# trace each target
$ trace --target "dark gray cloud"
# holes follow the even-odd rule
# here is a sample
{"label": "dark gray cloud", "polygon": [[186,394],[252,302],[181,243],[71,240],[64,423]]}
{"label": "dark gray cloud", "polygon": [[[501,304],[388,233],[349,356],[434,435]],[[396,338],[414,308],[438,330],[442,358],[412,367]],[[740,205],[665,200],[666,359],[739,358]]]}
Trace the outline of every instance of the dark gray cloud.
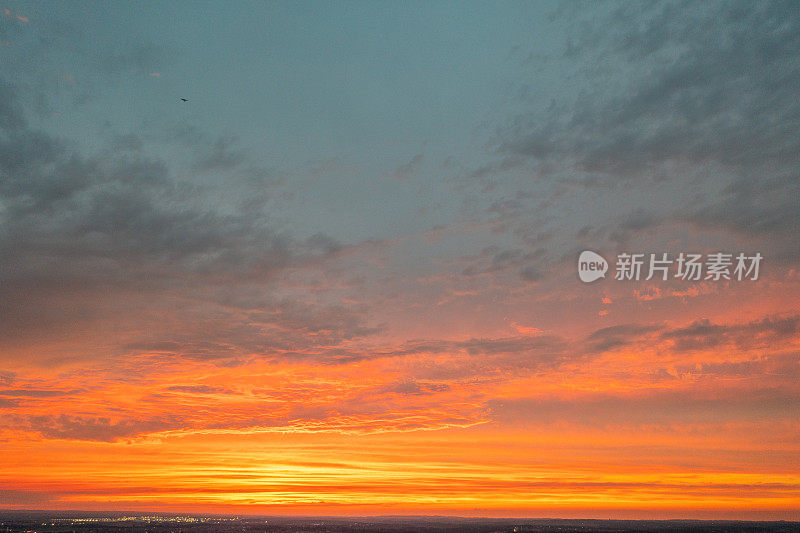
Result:
{"label": "dark gray cloud", "polygon": [[[157,354],[166,357],[179,357],[201,361],[214,361],[219,362],[235,360],[246,353],[248,344],[244,341],[236,342],[236,338],[230,337],[231,333],[225,329],[224,325],[219,325],[215,328],[211,327],[205,335],[188,332],[184,335],[173,335],[170,340],[140,341],[125,344],[119,348],[119,352],[124,355]],[[211,340],[203,340],[207,337],[216,338],[226,342],[215,342]]]}
{"label": "dark gray cloud", "polygon": [[540,280],[544,277],[543,268],[540,264],[543,253],[543,248],[530,251],[520,248],[503,249],[497,246],[493,245],[483,249],[480,253],[461,258],[460,262],[465,262],[469,265],[462,269],[461,275],[470,277],[491,274],[496,274],[508,271],[514,271],[524,280],[528,282],[535,282]]}
{"label": "dark gray cloud", "polygon": [[[280,360],[309,360],[325,364],[346,364],[370,359],[387,358],[403,358],[420,359],[414,356],[439,355],[449,355],[454,358],[451,362],[423,369],[419,379],[434,380],[447,379],[501,370],[508,373],[526,373],[532,370],[554,369],[559,366],[585,357],[585,353],[569,349],[569,343],[557,336],[547,335],[533,337],[520,335],[510,337],[488,338],[473,338],[461,341],[430,339],[408,341],[396,348],[376,348],[365,342],[347,348],[332,344],[307,342],[305,351],[277,351],[273,357]],[[362,340],[359,335],[353,340]]]}
{"label": "dark gray cloud", "polygon": [[691,365],[678,365],[675,370],[681,374],[690,374],[694,376],[731,377],[738,377],[766,376],[777,381],[795,385],[800,377],[800,353],[796,352],[772,353],[762,355],[757,358],[743,361],[710,362]]}
{"label": "dark gray cloud", "polygon": [[[719,229],[750,237],[772,237],[781,259],[796,259],[800,250],[796,237],[800,221],[800,104],[795,94],[800,83],[800,6],[794,1],[762,3],[740,2],[617,4],[588,24],[576,8],[574,30],[565,53],[565,63],[574,67],[569,84],[581,90],[566,90],[549,105],[518,116],[499,131],[499,152],[509,160],[523,159],[565,182],[581,178],[586,185],[616,187],[623,181],[626,189],[658,191],[657,213],[639,208],[607,229],[611,240],[622,244],[635,232],[667,221],[692,223],[703,228]],[[689,188],[696,191],[692,203],[664,195],[664,182],[674,189]]]}
{"label": "dark gray cloud", "polygon": [[582,349],[590,353],[600,353],[623,347],[645,344],[652,345],[660,342],[667,341],[671,350],[681,352],[685,351],[714,349],[723,346],[730,346],[740,350],[750,350],[760,348],[771,348],[795,337],[800,333],[800,316],[770,316],[749,322],[728,324],[714,324],[708,319],[700,319],[684,327],[670,328],[663,324],[621,324],[599,329],[587,336],[581,343]]}
{"label": "dark gray cloud", "polygon": [[182,427],[180,420],[173,417],[166,417],[155,419],[125,419],[114,421],[106,417],[76,416],[63,414],[59,416],[31,416],[27,418],[28,429],[36,431],[49,438],[113,442],[119,438],[130,437],[144,433],[153,432]]}
{"label": "dark gray cloud", "polygon": [[0,398],[0,408],[12,408],[17,407],[19,404],[18,400],[12,399]]}
{"label": "dark gray cloud", "polygon": [[540,280],[544,277],[544,274],[540,268],[533,266],[528,266],[520,269],[520,275],[523,280],[530,282],[536,282]]}
{"label": "dark gray cloud", "polygon": [[[285,265],[291,260],[287,237],[279,235],[259,221],[236,215],[223,214],[202,205],[203,189],[187,190],[170,178],[166,164],[158,159],[137,154],[112,157],[84,156],[63,142],[40,131],[27,128],[5,128],[0,143],[0,189],[4,202],[4,228],[2,244],[7,257],[20,261],[32,255],[68,258],[106,258],[120,260],[132,258],[176,264],[187,270],[222,269],[227,265],[236,268],[269,269]],[[191,197],[192,192],[200,197],[198,202]]]}
{"label": "dark gray cloud", "polygon": [[177,311],[177,317],[167,317],[158,325],[151,325],[148,333],[139,335],[139,340],[122,345],[117,351],[120,355],[133,356],[148,354],[168,358],[176,357],[211,362],[220,366],[236,366],[254,358],[276,361],[298,361],[312,359],[329,363],[342,363],[365,358],[368,354],[346,350],[337,350],[336,346],[344,341],[359,340],[379,332],[381,328],[370,325],[365,309],[353,306],[286,300],[276,300],[260,294],[250,297],[223,289],[222,294],[201,294],[208,302],[191,311]]}
{"label": "dark gray cloud", "polygon": [[[264,204],[253,200],[263,194],[265,183],[238,179],[222,188],[199,180],[185,181],[161,158],[146,151],[139,135],[109,136],[109,146],[88,154],[66,141],[27,124],[16,90],[8,81],[1,82],[0,115],[0,313],[5,318],[0,325],[4,343],[68,335],[76,323],[89,324],[124,312],[129,329],[147,330],[147,336],[158,335],[159,325],[143,326],[156,311],[184,317],[189,309],[178,302],[195,301],[194,307],[217,316],[213,325],[208,323],[209,317],[195,317],[210,327],[195,339],[185,339],[184,351],[211,352],[202,346],[212,343],[240,353],[265,338],[244,339],[257,328],[223,322],[221,315],[233,315],[240,294],[253,293],[252,284],[262,284],[286,269],[310,265],[341,248],[337,241],[321,233],[300,242],[274,222]],[[260,314],[261,324],[272,319],[277,327],[308,332],[330,331],[327,341],[373,331],[359,323],[360,315],[342,308],[314,307],[312,316],[303,316],[313,309],[286,300],[283,311]],[[202,166],[208,172],[254,172],[258,169],[223,139],[214,144]],[[276,303],[262,292],[246,304],[261,309]],[[127,343],[152,341],[125,339]],[[159,337],[151,342],[172,341]]]}
{"label": "dark gray cloud", "polygon": [[65,391],[59,390],[22,389],[0,389],[0,396],[20,397],[37,398],[46,398],[66,396],[82,392],[79,390],[69,390]]}
{"label": "dark gray cloud", "polygon": [[671,342],[675,350],[684,351],[713,349],[726,345],[735,346],[740,349],[767,348],[778,342],[797,337],[800,332],[800,317],[795,316],[787,317],[767,317],[763,319],[742,324],[726,325],[714,324],[708,319],[702,319],[694,322],[686,327],[663,332],[660,337]]}
{"label": "dark gray cloud", "polygon": [[244,154],[234,149],[235,139],[228,137],[219,137],[208,150],[200,154],[194,164],[195,169],[201,171],[228,171],[232,170],[241,164],[245,158]]}
{"label": "dark gray cloud", "polygon": [[119,134],[114,136],[112,142],[112,150],[117,151],[141,152],[144,146],[143,142],[139,135],[131,133],[126,134]]}
{"label": "dark gray cloud", "polygon": [[535,353],[544,358],[556,358],[561,354],[565,347],[562,340],[556,336],[542,336],[533,337],[525,336],[485,339],[472,339],[456,343],[457,347],[464,350],[470,355],[482,355],[511,354],[525,352]]}
{"label": "dark gray cloud", "polygon": [[776,254],[776,258],[786,261],[796,261],[800,256],[800,246],[796,237],[800,228],[800,209],[796,200],[800,195],[800,165],[792,169],[786,169],[778,175],[768,173],[736,179],[722,190],[717,201],[689,214],[690,219],[700,225],[715,228],[731,229],[745,235],[756,237],[775,236],[788,244]]}
{"label": "dark gray cloud", "polygon": [[657,217],[651,212],[646,211],[640,207],[630,212],[617,218],[608,237],[622,247],[637,233],[657,225],[658,221]]}
{"label": "dark gray cloud", "polygon": [[231,394],[235,393],[229,389],[218,387],[214,387],[206,385],[177,385],[168,387],[165,390],[172,392],[179,392],[195,394]]}
{"label": "dark gray cloud", "polygon": [[407,378],[396,382],[382,389],[380,392],[398,393],[404,395],[426,395],[449,390],[450,386],[445,383],[437,383],[419,382],[411,378]]}
{"label": "dark gray cloud", "polygon": [[644,341],[648,335],[662,327],[655,325],[622,324],[599,329],[595,331],[588,336],[585,341],[585,348],[588,353],[599,353],[608,351],[617,348],[633,345]]}
{"label": "dark gray cloud", "polygon": [[639,425],[668,428],[678,424],[718,424],[733,420],[761,421],[768,419],[793,420],[800,405],[800,401],[793,392],[774,389],[748,390],[744,392],[731,389],[710,394],[697,391],[679,391],[659,392],[628,396],[615,396],[603,393],[587,395],[573,399],[519,399],[492,400],[486,403],[492,417],[500,421],[511,423],[549,424],[559,422],[567,422],[596,427],[617,427],[621,425]]}
{"label": "dark gray cloud", "polygon": [[[558,335],[524,335],[490,338],[474,338],[458,341],[434,339],[408,341],[396,349],[376,349],[362,344],[350,349],[337,346],[344,337],[338,336],[330,337],[330,331],[323,330],[322,338],[333,342],[320,342],[287,338],[286,342],[271,341],[276,350],[265,352],[265,356],[281,359],[312,360],[323,363],[345,364],[367,359],[446,354],[454,357],[451,367],[444,363],[437,369],[424,369],[426,379],[455,379],[462,375],[482,375],[486,372],[501,370],[505,373],[527,373],[533,371],[554,370],[565,364],[590,360],[604,353],[626,348],[659,346],[664,350],[680,352],[729,346],[740,352],[756,349],[780,350],[766,355],[773,362],[784,355],[786,341],[796,336],[800,330],[800,319],[796,316],[769,316],[752,322],[725,324],[714,324],[707,320],[700,320],[686,326],[671,328],[663,323],[643,324],[629,323],[601,328],[582,338],[570,340]],[[366,336],[355,326],[342,331],[352,331],[351,341]],[[675,379],[673,374],[664,374],[664,369],[659,369],[653,378]],[[767,368],[762,363],[758,368]]]}
{"label": "dark gray cloud", "polygon": [[[760,163],[786,154],[797,163],[796,137],[798,105],[792,91],[792,81],[797,79],[799,66],[796,57],[800,11],[794,2],[775,2],[767,4],[720,2],[682,6],[675,2],[645,6],[622,4],[603,23],[585,27],[568,52],[573,58],[605,58],[606,62],[587,72],[596,79],[591,91],[578,97],[576,103],[559,103],[542,126],[535,127],[534,120],[542,117],[520,117],[503,146],[508,151],[539,158],[562,156],[576,157],[580,168],[611,172],[628,178],[671,158],[688,158],[698,161],[713,160],[733,165]],[[623,72],[631,82],[626,86],[606,86],[602,83]]]}

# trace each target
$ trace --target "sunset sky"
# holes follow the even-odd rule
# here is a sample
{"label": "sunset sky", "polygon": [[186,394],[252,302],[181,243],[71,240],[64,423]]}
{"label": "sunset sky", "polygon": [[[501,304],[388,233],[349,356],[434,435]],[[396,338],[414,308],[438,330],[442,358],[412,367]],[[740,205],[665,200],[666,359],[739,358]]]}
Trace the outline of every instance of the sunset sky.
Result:
{"label": "sunset sky", "polygon": [[[64,509],[312,515],[430,514],[531,517],[800,519],[800,2],[786,2],[206,2],[6,2],[0,5],[0,509]],[[708,254],[762,255],[758,279],[702,279],[663,278],[615,280],[618,254]],[[610,263],[606,277],[586,284],[578,277],[578,257],[584,249],[598,253]]]}

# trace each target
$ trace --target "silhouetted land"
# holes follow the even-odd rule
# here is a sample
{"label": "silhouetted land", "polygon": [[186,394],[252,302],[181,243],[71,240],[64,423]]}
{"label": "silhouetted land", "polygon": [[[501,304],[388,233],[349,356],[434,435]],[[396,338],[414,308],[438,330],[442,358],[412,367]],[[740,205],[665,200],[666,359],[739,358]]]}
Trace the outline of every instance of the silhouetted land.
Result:
{"label": "silhouetted land", "polygon": [[447,533],[452,532],[487,533],[549,533],[553,532],[656,533],[678,532],[705,533],[740,532],[745,533],[797,533],[800,529],[800,522],[769,522],[689,520],[615,520],[509,519],[421,517],[319,518],[258,517],[227,517],[194,515],[99,513],[17,511],[13,512],[0,512],[0,533],[224,533],[303,532],[326,533],[365,532],[396,533],[415,532]]}

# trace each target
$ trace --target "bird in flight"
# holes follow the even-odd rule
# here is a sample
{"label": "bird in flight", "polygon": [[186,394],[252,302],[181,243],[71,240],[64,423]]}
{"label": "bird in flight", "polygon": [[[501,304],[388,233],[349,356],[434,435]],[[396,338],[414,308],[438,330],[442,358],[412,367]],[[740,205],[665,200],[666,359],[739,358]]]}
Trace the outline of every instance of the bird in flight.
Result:
{"label": "bird in flight", "polygon": [[181,101],[186,102],[188,101],[188,99],[182,98],[180,98]]}

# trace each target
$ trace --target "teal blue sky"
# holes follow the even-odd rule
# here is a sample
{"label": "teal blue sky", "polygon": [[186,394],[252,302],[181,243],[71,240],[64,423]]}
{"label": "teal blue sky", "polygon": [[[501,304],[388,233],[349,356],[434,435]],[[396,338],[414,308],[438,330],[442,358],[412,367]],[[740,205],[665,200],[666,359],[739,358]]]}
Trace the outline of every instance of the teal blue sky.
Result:
{"label": "teal blue sky", "polygon": [[[190,129],[211,145],[218,141],[250,164],[269,169],[271,177],[288,182],[286,190],[296,191],[304,206],[301,217],[288,217],[293,229],[302,233],[336,230],[336,237],[350,242],[387,237],[446,223],[460,206],[446,180],[484,159],[501,117],[508,118],[519,95],[522,72],[532,56],[557,56],[565,45],[564,24],[548,21],[557,6],[551,3],[321,3],[139,3],[114,6],[90,2],[69,4],[22,4],[13,9],[33,20],[14,29],[15,43],[6,50],[10,72],[35,89],[19,95],[39,108],[38,123],[90,150],[100,149],[109,135],[134,135],[173,167],[192,162],[175,132]],[[543,101],[563,92],[563,80],[554,79],[554,68],[525,80],[527,90],[542,91]],[[389,179],[407,167],[402,180]],[[188,146],[196,153],[205,148]]]}
{"label": "teal blue sky", "polygon": [[[62,327],[70,321],[55,310],[69,307],[79,316],[94,317],[96,291],[131,291],[161,307],[195,299],[203,306],[281,310],[287,299],[301,303],[313,323],[313,308],[335,309],[348,319],[333,328],[335,339],[355,339],[379,330],[406,340],[452,332],[495,336],[511,322],[556,330],[577,313],[568,326],[585,331],[627,319],[643,304],[635,298],[616,315],[604,307],[616,285],[578,285],[573,265],[581,250],[592,249],[610,257],[624,251],[665,252],[730,250],[765,254],[765,275],[786,276],[797,266],[800,114],[794,88],[800,80],[797,3],[318,2],[8,3],[2,9],[0,60],[2,80],[2,282],[16,326],[7,331],[12,338],[31,339],[41,324]],[[240,327],[224,308],[222,321],[236,353],[270,350],[272,338]],[[658,322],[674,311],[668,305],[650,317]],[[131,333],[149,319],[133,316]]]}

